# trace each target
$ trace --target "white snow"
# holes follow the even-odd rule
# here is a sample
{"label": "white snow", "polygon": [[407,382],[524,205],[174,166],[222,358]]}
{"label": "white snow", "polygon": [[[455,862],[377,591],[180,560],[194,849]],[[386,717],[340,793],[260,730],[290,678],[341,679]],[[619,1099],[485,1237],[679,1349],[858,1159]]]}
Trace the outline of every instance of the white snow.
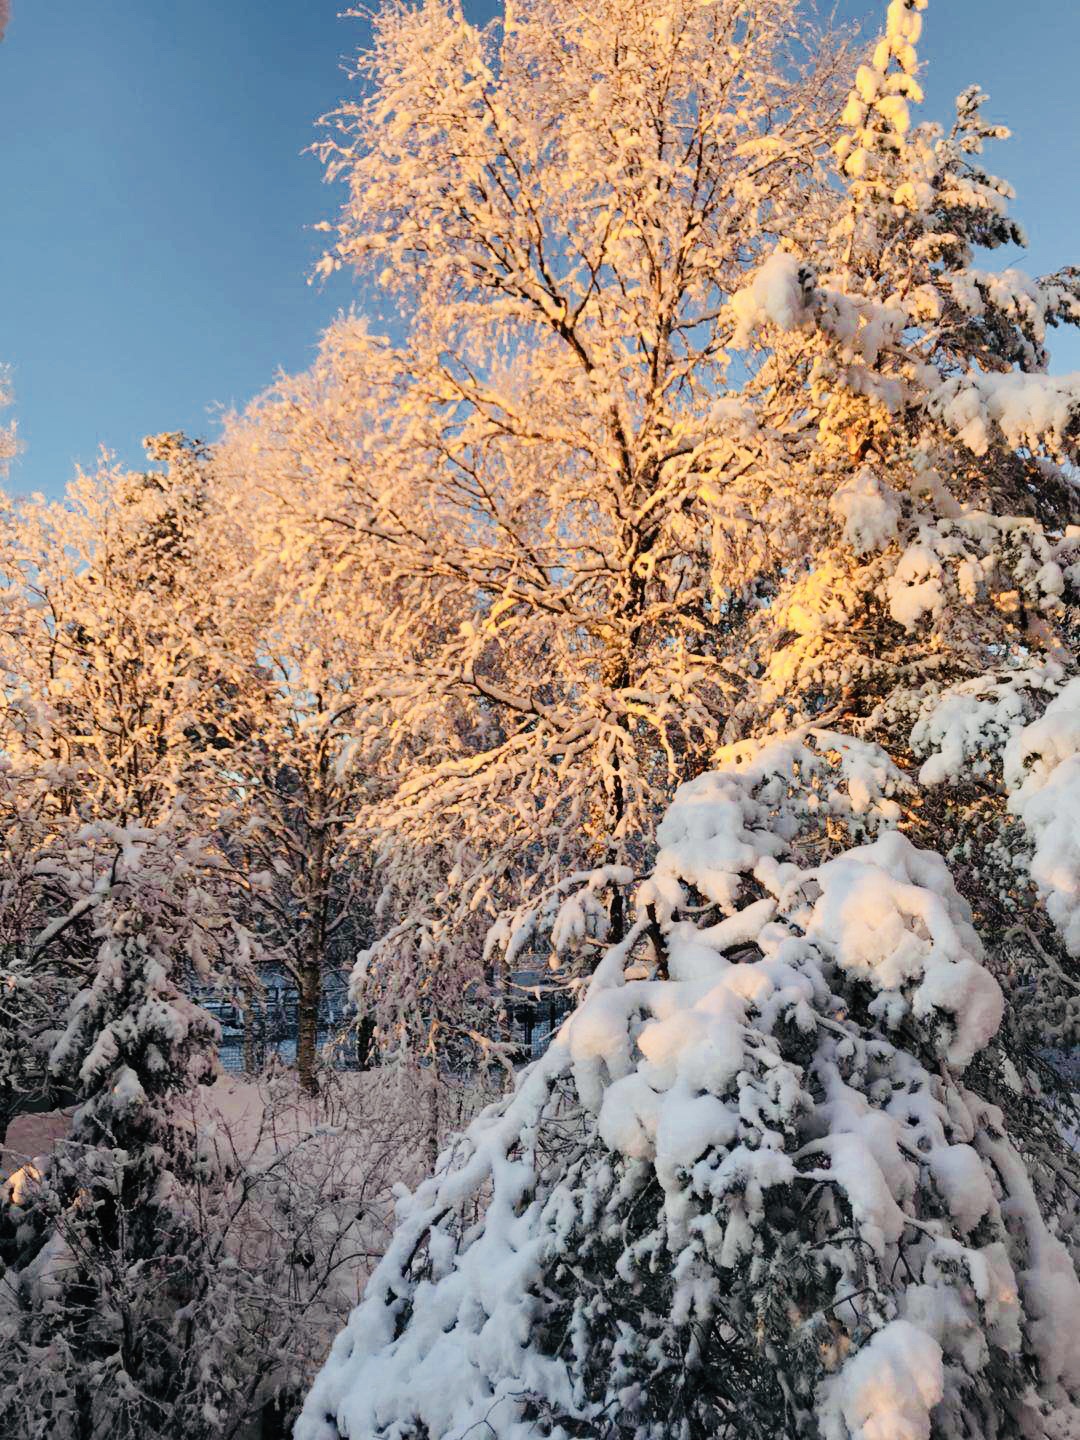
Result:
{"label": "white snow", "polygon": [[1046,442],[1054,452],[1064,452],[1075,439],[1075,430],[1080,414],[1080,373],[1058,376],[1017,372],[986,374],[971,372],[967,376],[938,383],[934,409],[976,456],[984,455],[991,445],[991,426],[996,424],[1009,445],[1037,450]]}
{"label": "white snow", "polygon": [[931,1433],[931,1410],[944,1394],[944,1374],[941,1348],[932,1337],[905,1320],[895,1320],[874,1335],[867,1346],[857,1353],[837,1378],[828,1384],[828,1419],[823,1431],[825,1440],[928,1440]]}
{"label": "white snow", "polygon": [[933,786],[947,781],[958,782],[970,776],[978,779],[992,773],[1006,743],[1027,717],[1026,692],[1051,687],[1061,667],[1033,669],[1001,677],[990,675],[978,676],[928,696],[910,736],[913,751],[927,756],[919,772],[920,785]]}
{"label": "white snow", "polygon": [[942,582],[943,569],[935,553],[924,544],[917,543],[908,546],[886,584],[890,612],[893,618],[907,630],[913,631],[925,614],[937,614],[946,602]]}
{"label": "white snow", "polygon": [[882,549],[897,535],[900,510],[897,496],[870,468],[864,467],[840,486],[830,500],[830,509],[844,524],[844,539],[859,554]]}
{"label": "white snow", "polygon": [[1012,792],[1009,807],[1023,821],[1035,846],[1029,872],[1046,901],[1047,910],[1061,932],[1070,955],[1080,955],[1080,679],[1074,679],[1065,686],[1038,719],[1014,733],[1004,750],[1004,778]]}
{"label": "white snow", "polygon": [[[931,786],[973,778],[991,780],[998,774],[1009,794],[1008,809],[1022,821],[1033,847],[1026,867],[1071,955],[1080,955],[1080,679],[1065,680],[1062,665],[1054,661],[1009,672],[975,677],[927,696],[910,734],[913,751],[927,756],[919,772],[920,784]],[[1040,716],[1030,718],[1047,693],[1051,698]]]}
{"label": "white snow", "polygon": [[893,831],[820,867],[814,874],[822,893],[805,923],[806,934],[834,954],[839,964],[869,981],[881,993],[903,996],[904,1005],[891,1011],[898,1016],[910,1009],[922,1018],[937,1010],[951,1015],[954,1034],[944,1053],[948,1063],[963,1069],[996,1032],[1002,1019],[1003,998],[996,982],[981,964],[982,946],[971,923],[971,910],[956,891],[946,864],[935,852],[919,850],[902,834]]}
{"label": "white snow", "polygon": [[811,277],[796,256],[780,250],[773,252],[760,266],[751,282],[731,297],[730,305],[736,321],[736,327],[732,342],[736,347],[746,345],[755,331],[766,324],[772,324],[783,330],[797,329],[810,316]]}

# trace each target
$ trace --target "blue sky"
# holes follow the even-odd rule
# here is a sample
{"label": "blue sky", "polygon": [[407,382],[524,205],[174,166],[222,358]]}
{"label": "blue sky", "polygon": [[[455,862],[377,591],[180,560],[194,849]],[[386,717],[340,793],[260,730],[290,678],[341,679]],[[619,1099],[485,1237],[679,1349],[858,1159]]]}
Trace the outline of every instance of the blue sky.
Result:
{"label": "blue sky", "polygon": [[[0,357],[13,368],[24,453],[14,465],[8,489],[59,494],[78,460],[91,465],[101,443],[137,464],[141,435],[169,428],[212,438],[219,407],[242,404],[271,380],[277,368],[298,369],[308,361],[320,331],[353,296],[346,276],[321,289],[305,283],[320,240],[308,227],[334,211],[333,192],[322,185],[318,161],[301,153],[314,137],[314,120],[346,92],[341,60],[363,43],[364,26],[337,14],[344,0],[66,0],[13,0],[13,19],[0,53],[0,192],[5,198],[0,244]],[[973,80],[993,95],[992,114],[1017,132],[992,158],[1020,192],[1016,210],[1034,242],[1023,263],[1038,274],[1080,258],[1080,117],[1075,70],[1080,48],[1080,7],[1068,0],[930,0],[921,50],[929,114],[945,118],[951,98]],[[1056,370],[1080,368],[1080,336],[1063,332],[1054,348]],[[840,13],[876,27],[885,5],[841,0]],[[491,13],[493,0],[473,0],[471,13]]]}

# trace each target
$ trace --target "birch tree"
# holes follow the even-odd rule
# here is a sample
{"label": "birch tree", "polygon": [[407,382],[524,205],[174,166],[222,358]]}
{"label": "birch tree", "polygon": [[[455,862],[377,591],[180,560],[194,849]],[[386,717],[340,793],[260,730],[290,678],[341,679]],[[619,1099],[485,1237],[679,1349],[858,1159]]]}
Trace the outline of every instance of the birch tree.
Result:
{"label": "birch tree", "polygon": [[640,836],[678,776],[702,762],[724,728],[731,690],[715,637],[728,622],[708,597],[707,488],[769,461],[771,441],[730,395],[728,298],[779,234],[801,227],[827,202],[821,167],[839,104],[837,45],[797,25],[789,0],[694,6],[660,0],[646,5],[515,4],[499,24],[480,31],[451,3],[384,7],[356,74],[368,93],[330,116],[324,160],[349,189],[325,266],[349,266],[397,311],[397,344],[352,319],[331,328],[311,376],[280,385],[250,419],[277,429],[317,390],[319,437],[271,482],[306,496],[293,518],[324,570],[375,578],[394,599],[375,651],[366,712],[400,777],[371,816],[382,842],[389,928],[366,960],[359,992],[379,1000],[387,1027],[420,1010],[408,977],[459,974],[463,948],[478,974],[479,931],[516,888],[540,904],[569,872],[594,875],[598,936],[624,927],[622,886],[641,861]]}

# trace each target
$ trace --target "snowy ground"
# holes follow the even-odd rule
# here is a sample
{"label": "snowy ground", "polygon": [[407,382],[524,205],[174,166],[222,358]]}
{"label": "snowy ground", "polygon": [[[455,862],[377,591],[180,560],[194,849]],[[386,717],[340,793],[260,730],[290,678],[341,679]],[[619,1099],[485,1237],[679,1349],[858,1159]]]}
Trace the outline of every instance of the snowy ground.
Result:
{"label": "snowy ground", "polygon": [[5,1179],[35,1155],[47,1153],[56,1141],[66,1134],[70,1126],[72,1110],[66,1109],[17,1116],[8,1127],[6,1144],[0,1146],[0,1177]]}

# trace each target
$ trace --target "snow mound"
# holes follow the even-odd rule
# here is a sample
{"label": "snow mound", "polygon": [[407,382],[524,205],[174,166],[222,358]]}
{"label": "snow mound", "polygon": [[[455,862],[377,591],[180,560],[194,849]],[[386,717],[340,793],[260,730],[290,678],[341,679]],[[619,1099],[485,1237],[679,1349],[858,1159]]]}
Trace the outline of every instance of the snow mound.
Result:
{"label": "snow mound", "polygon": [[839,486],[830,502],[830,509],[843,523],[844,540],[859,554],[882,549],[897,536],[900,508],[897,496],[871,469],[865,467]]}
{"label": "snow mound", "polygon": [[745,346],[755,331],[769,323],[785,330],[797,329],[811,315],[810,300],[813,288],[813,276],[796,256],[776,250],[762,263],[751,282],[731,297],[730,306],[737,323],[733,341],[736,346]]}
{"label": "snow mound", "polygon": [[[929,1440],[931,1429],[931,1410],[945,1394],[941,1347],[923,1331],[902,1319],[883,1327],[854,1358],[830,1389],[829,1408],[833,1410],[825,1436],[849,1437],[853,1440]],[[842,1415],[843,1425],[835,1424]]]}
{"label": "snow mound", "polygon": [[972,778],[981,779],[992,775],[1004,749],[1013,736],[1031,717],[1031,695],[1048,689],[1052,693],[1061,676],[1060,666],[1054,664],[999,676],[982,675],[929,695],[911,732],[910,742],[915,754],[927,756],[919,772],[920,785],[930,786]]}

